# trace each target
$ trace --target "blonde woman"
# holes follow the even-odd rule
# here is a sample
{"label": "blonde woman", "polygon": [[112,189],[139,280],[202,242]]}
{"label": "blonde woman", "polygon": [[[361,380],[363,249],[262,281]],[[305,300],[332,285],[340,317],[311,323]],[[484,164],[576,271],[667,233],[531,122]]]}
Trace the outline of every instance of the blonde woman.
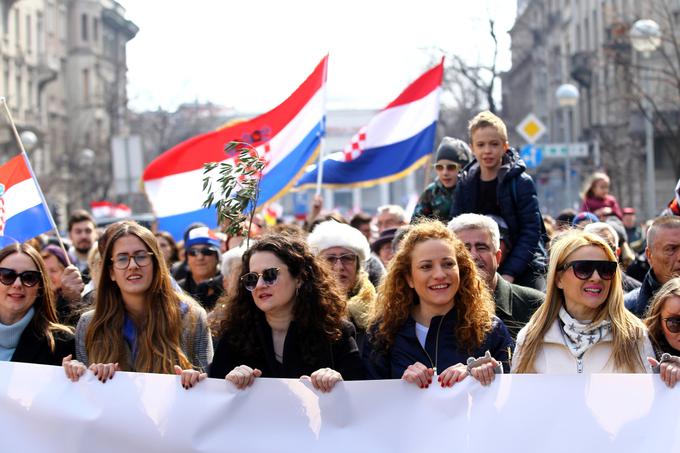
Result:
{"label": "blonde woman", "polygon": [[102,268],[97,286],[95,308],[83,314],[76,328],[76,351],[77,359],[63,362],[67,377],[75,381],[89,368],[102,383],[112,378],[117,370],[153,373],[182,374],[182,385],[187,389],[206,376],[199,371],[206,370],[212,358],[212,345],[204,310],[189,298],[183,298],[173,289],[167,266],[153,233],[134,222],[124,221],[111,225],[105,233],[106,241],[102,258]]}

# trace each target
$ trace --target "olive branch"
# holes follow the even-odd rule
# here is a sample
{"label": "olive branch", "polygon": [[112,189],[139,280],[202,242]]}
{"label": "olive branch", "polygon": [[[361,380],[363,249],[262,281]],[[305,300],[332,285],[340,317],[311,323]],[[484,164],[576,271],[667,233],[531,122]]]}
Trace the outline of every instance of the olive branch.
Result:
{"label": "olive branch", "polygon": [[[204,164],[203,191],[207,193],[207,197],[203,204],[203,208],[209,208],[214,204],[217,210],[219,225],[226,225],[225,233],[231,236],[249,235],[259,195],[259,187],[263,170],[266,164],[264,158],[259,156],[254,147],[247,143],[232,141],[225,146],[225,153],[230,154],[237,153],[233,163],[229,161],[223,162],[213,162]],[[248,214],[244,214],[250,205],[250,210]],[[218,187],[213,189],[213,183]]]}

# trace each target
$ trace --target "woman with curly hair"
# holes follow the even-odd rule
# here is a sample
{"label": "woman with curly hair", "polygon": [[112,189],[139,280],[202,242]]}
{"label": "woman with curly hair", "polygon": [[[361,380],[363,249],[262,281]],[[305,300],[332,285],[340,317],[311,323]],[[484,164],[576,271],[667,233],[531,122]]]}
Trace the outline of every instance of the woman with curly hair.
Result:
{"label": "woman with curly hair", "polygon": [[0,251],[0,361],[6,361],[53,365],[60,365],[63,358],[74,352],[74,341],[72,328],[59,324],[57,317],[55,295],[50,283],[50,279],[43,260],[38,252],[30,244],[10,244]]}
{"label": "woman with curly hair", "polygon": [[506,326],[495,316],[492,298],[483,281],[478,275],[474,262],[464,245],[453,233],[438,221],[425,220],[413,226],[404,238],[379,289],[377,302],[372,317],[368,340],[364,344],[363,357],[370,377],[376,379],[401,378],[422,388],[428,387],[436,373],[441,387],[449,387],[467,377],[467,367],[463,364],[469,356],[483,356],[487,350],[495,360],[508,366],[512,341]]}
{"label": "woman with curly hair", "polygon": [[212,357],[212,345],[205,311],[194,301],[177,293],[172,286],[167,266],[153,233],[135,222],[123,221],[109,226],[104,234],[106,241],[102,258],[102,268],[97,286],[95,308],[83,314],[76,328],[76,360],[65,361],[64,366],[67,376],[75,381],[89,368],[101,382],[106,382],[118,370],[152,373],[181,374],[182,385],[187,388],[192,386],[206,375],[199,370],[206,370]]}
{"label": "woman with curly hair", "polygon": [[283,235],[266,235],[243,254],[240,284],[235,294],[222,298],[218,304],[219,333],[220,337],[209,373],[209,377],[224,378],[241,389],[250,386],[256,377],[296,378],[309,375],[314,387],[322,391],[330,391],[338,381],[364,378],[363,367],[354,337],[354,327],[346,320],[347,308],[328,271],[314,256],[305,241],[298,237]]}
{"label": "woman with curly hair", "polygon": [[656,354],[656,359],[650,363],[659,369],[662,378],[671,388],[680,378],[680,277],[673,277],[656,292],[648,310],[644,322],[648,329]]}

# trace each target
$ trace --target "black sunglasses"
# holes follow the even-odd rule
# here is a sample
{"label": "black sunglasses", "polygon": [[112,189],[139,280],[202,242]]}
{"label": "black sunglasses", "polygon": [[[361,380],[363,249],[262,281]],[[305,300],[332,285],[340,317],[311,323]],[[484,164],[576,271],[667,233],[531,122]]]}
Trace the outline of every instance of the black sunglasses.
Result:
{"label": "black sunglasses", "polygon": [[18,276],[23,286],[28,287],[32,287],[39,283],[41,279],[41,273],[37,271],[26,271],[19,273],[12,269],[4,268],[0,268],[0,282],[7,286],[11,286],[16,280]]}
{"label": "black sunglasses", "polygon": [[669,317],[664,319],[664,321],[668,330],[672,333],[680,333],[680,317],[675,316],[677,317]]}
{"label": "black sunglasses", "polygon": [[192,248],[187,251],[187,255],[194,257],[198,256],[200,254],[204,256],[215,256],[217,255],[217,251],[213,249],[209,248]]}
{"label": "black sunglasses", "polygon": [[240,279],[244,286],[247,290],[252,292],[256,287],[261,276],[263,281],[266,285],[272,285],[276,282],[279,275],[280,269],[278,268],[267,268],[260,274],[256,272],[250,272],[243,275]]}
{"label": "black sunglasses", "polygon": [[599,276],[604,280],[612,280],[618,266],[617,262],[604,260],[600,261],[596,260],[577,260],[564,264],[561,269],[564,271],[571,267],[575,276],[581,280],[588,280],[593,275],[594,271],[597,271]]}
{"label": "black sunglasses", "polygon": [[445,169],[451,172],[460,170],[460,166],[457,164],[449,164],[443,165],[445,164],[434,164],[434,166],[435,170],[439,171],[443,171]]}

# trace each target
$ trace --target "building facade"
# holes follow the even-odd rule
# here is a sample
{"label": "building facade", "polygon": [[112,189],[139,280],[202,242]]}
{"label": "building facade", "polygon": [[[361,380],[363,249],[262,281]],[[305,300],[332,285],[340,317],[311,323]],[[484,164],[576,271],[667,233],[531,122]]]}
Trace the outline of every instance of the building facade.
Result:
{"label": "building facade", "polygon": [[[107,197],[111,189],[111,139],[126,132],[127,84],[126,45],[138,32],[138,27],[125,17],[125,11],[115,0],[1,0],[0,5],[0,72],[3,81],[0,86],[27,147],[29,155],[48,202],[61,215],[62,225],[67,212],[87,205],[90,200]],[[6,160],[19,151],[5,118],[0,123],[0,160]]]}
{"label": "building facade", "polygon": [[[680,79],[680,73],[661,79],[658,70],[671,61],[678,63],[672,43],[680,11],[680,0],[652,0],[645,2],[630,0],[518,0],[518,15],[511,31],[512,68],[503,77],[503,114],[508,123],[512,142],[520,146],[525,143],[513,128],[529,113],[537,115],[547,127],[548,132],[540,139],[540,143],[584,142],[588,144],[588,156],[571,158],[571,194],[565,192],[566,170],[565,159],[546,156],[535,171],[541,202],[547,212],[554,214],[567,207],[577,207],[582,181],[594,170],[604,170],[612,177],[612,191],[623,205],[642,209],[650,203],[646,193],[645,162],[645,115],[642,108],[647,100],[654,105],[654,126],[656,201],[654,211],[659,212],[672,196],[674,184],[680,174],[673,157],[680,153],[677,131],[663,125],[677,119],[680,91],[672,86]],[[652,19],[659,23],[663,35],[661,48],[645,56],[633,49],[630,39],[630,29],[638,19]],[[557,87],[567,82],[578,87],[580,96],[577,105],[571,108],[560,107],[556,95]]]}

